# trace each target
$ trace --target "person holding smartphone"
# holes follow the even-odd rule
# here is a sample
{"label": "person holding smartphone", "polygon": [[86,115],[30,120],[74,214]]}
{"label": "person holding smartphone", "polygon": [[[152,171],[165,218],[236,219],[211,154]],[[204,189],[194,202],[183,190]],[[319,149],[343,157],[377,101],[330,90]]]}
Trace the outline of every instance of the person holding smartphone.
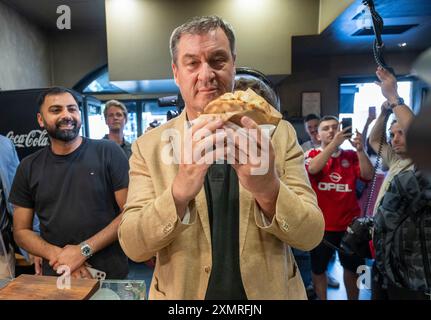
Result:
{"label": "person holding smartphone", "polygon": [[[367,181],[371,180],[373,175],[373,167],[367,155],[364,151],[362,136],[357,130],[355,136],[351,141],[352,134],[347,131],[351,130],[351,125],[341,129],[338,119],[334,116],[324,116],[320,121],[318,129],[318,137],[321,142],[321,148],[310,150],[306,155],[306,166],[312,186],[317,195],[319,206],[323,213],[325,221],[325,230],[324,239],[338,248],[342,238],[353,218],[360,215],[360,209],[355,192],[356,181],[360,179]],[[311,251],[311,259],[313,282],[318,298],[325,301],[327,297],[327,278],[325,273],[330,259],[335,250],[322,241],[316,248]],[[349,299],[358,299],[359,291],[356,285],[357,276],[356,272],[358,267],[364,264],[364,260],[356,256],[349,256],[339,251],[340,260],[344,270],[344,281],[347,293]],[[357,151],[340,149],[341,144],[348,138]]]}

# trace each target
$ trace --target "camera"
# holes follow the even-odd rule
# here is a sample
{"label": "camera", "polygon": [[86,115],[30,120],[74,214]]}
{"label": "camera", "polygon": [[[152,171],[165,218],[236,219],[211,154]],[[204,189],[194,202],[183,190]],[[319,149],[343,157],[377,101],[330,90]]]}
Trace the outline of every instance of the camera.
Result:
{"label": "camera", "polygon": [[362,217],[354,219],[348,227],[346,232],[341,241],[340,248],[350,255],[356,254],[358,256],[362,258],[372,258],[372,256],[369,244],[370,240],[372,240],[372,235],[374,223],[372,217]]}
{"label": "camera", "polygon": [[179,116],[179,112],[175,110],[169,110],[166,115],[167,117],[167,121],[168,121],[178,116]]}
{"label": "camera", "polygon": [[155,120],[153,121],[148,125],[152,128],[155,128],[161,125],[161,122],[157,121],[159,120]]}
{"label": "camera", "polygon": [[178,116],[182,111],[185,105],[183,100],[181,94],[177,94],[179,95],[175,95],[163,97],[158,98],[158,105],[161,107],[170,107],[174,106],[178,109],[176,110],[169,110],[166,115],[168,121]]}
{"label": "camera", "polygon": [[169,106],[167,107],[173,106],[177,106],[178,100],[178,95],[174,95],[170,96],[167,96],[158,98],[158,104],[160,107],[164,107]]}

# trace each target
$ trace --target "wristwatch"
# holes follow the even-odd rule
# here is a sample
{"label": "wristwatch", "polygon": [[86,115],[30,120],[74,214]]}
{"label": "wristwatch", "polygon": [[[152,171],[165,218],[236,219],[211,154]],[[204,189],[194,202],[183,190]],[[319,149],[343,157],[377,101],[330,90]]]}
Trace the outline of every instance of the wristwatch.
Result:
{"label": "wristwatch", "polygon": [[81,242],[83,243],[80,243],[80,247],[81,253],[84,257],[88,258],[92,256],[93,254],[93,250],[89,244],[85,242]]}
{"label": "wristwatch", "polygon": [[402,105],[404,105],[404,99],[400,97],[397,97],[396,101],[395,103],[391,103],[390,106],[390,108],[391,110],[397,106]]}

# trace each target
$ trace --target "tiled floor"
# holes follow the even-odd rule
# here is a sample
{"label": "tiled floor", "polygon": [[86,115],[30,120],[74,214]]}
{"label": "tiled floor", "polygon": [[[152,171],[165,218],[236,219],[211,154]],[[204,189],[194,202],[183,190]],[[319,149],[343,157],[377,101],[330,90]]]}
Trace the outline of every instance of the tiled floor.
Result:
{"label": "tiled floor", "polygon": [[[337,289],[333,288],[328,288],[327,294],[328,300],[347,300],[347,295],[345,287],[343,281],[343,269],[341,265],[337,254],[337,257],[334,262],[330,263],[328,270],[332,276],[336,278],[339,282],[341,286]],[[371,290],[367,289],[360,289],[359,300],[371,300]]]}

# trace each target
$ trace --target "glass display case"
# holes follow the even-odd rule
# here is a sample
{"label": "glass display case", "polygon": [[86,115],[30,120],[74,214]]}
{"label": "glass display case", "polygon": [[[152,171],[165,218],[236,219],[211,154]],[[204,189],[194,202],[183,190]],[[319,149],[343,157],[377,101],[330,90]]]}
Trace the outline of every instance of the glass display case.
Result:
{"label": "glass display case", "polygon": [[147,300],[147,294],[146,285],[144,280],[101,280],[99,289],[89,300]]}

